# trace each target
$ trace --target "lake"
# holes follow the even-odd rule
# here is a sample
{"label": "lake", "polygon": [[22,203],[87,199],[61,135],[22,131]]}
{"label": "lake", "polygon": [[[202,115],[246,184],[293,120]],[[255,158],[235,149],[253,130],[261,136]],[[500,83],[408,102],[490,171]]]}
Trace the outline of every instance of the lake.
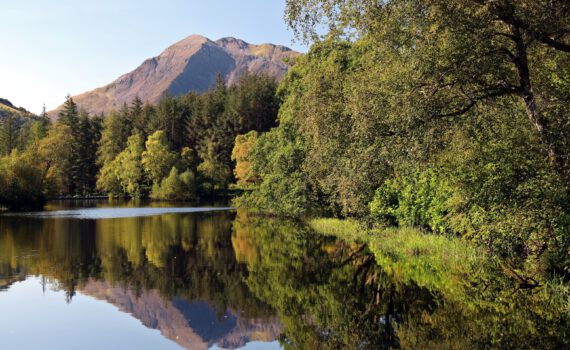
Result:
{"label": "lake", "polygon": [[397,348],[420,349],[563,348],[569,345],[568,310],[553,302],[554,286],[524,290],[492,268],[478,266],[457,272],[423,263],[419,260],[396,261],[365,244],[316,233],[299,222],[259,217],[218,204],[190,207],[172,203],[128,204],[93,201],[51,203],[43,213],[0,214],[0,343],[3,349],[332,349],[368,349]]}

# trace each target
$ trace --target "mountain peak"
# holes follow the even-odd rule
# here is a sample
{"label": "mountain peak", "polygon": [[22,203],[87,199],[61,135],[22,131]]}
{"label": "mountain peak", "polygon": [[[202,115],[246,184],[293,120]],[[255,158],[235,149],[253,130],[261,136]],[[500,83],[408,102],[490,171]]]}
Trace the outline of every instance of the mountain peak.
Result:
{"label": "mountain peak", "polygon": [[249,48],[250,44],[240,39],[239,39],[232,37],[223,37],[225,38],[218,39],[215,43],[223,47],[235,47],[241,49],[245,49]]}
{"label": "mountain peak", "polygon": [[[267,74],[281,79],[288,69],[286,59],[301,55],[283,46],[270,44],[254,45],[233,37],[225,37],[214,42],[204,36],[193,34],[173,44],[159,55],[145,60],[142,64],[133,71],[124,75],[107,85],[73,97],[74,101],[83,109],[92,114],[107,113],[114,109],[118,109],[125,103],[129,104],[138,95],[144,102],[156,103],[165,95],[177,96],[192,92],[200,92],[208,90],[214,84],[217,75],[221,74],[229,85],[234,84],[245,74]],[[61,107],[49,113],[52,117],[56,116]]]}
{"label": "mountain peak", "polygon": [[167,51],[172,48],[191,47],[198,45],[202,45],[206,43],[211,42],[211,40],[203,36],[197,34],[193,34],[175,43],[165,50],[166,51]]}

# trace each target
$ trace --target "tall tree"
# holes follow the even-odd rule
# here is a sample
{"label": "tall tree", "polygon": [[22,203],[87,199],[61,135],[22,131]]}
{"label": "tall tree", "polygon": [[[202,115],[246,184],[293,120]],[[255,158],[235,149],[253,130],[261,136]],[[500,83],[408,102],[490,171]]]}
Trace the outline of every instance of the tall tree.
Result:
{"label": "tall tree", "polygon": [[99,146],[97,150],[97,161],[100,166],[110,163],[126,146],[127,140],[131,133],[132,128],[128,120],[124,115],[114,111],[112,111],[109,115],[104,118],[103,121]]}
{"label": "tall tree", "polygon": [[275,78],[267,75],[259,75],[247,74],[240,78],[239,83],[228,90],[228,100],[227,107],[228,113],[231,113],[238,124],[238,133],[245,133],[252,130],[263,132],[268,130],[275,125],[280,104],[279,99],[276,93],[277,89],[277,82]]}
{"label": "tall tree", "polygon": [[568,91],[562,89],[558,81],[570,70],[570,2],[563,0],[523,0],[519,1],[497,0],[394,0],[381,2],[365,0],[287,0],[287,17],[290,25],[304,38],[316,38],[316,29],[320,23],[327,22],[333,34],[359,34],[377,45],[377,62],[389,66],[413,67],[414,72],[403,69],[400,78],[405,80],[398,92],[400,104],[409,103],[416,106],[416,111],[409,114],[412,126],[421,126],[440,120],[456,120],[479,105],[506,96],[517,98],[522,104],[547,157],[558,174],[570,184],[569,132],[564,121],[568,112]]}
{"label": "tall tree", "polygon": [[18,131],[18,118],[12,113],[8,113],[6,116],[0,119],[0,155],[7,155],[11,153],[17,147]]}
{"label": "tall tree", "polygon": [[144,141],[139,133],[135,133],[128,138],[127,145],[125,149],[117,156],[116,160],[117,167],[115,171],[124,192],[135,198],[140,198],[144,196],[148,188],[146,188],[144,172],[141,162],[141,159],[144,148]]}
{"label": "tall tree", "polygon": [[152,180],[154,184],[158,184],[165,177],[166,177],[176,161],[176,153],[170,150],[170,147],[164,131],[158,131],[149,137],[145,144],[146,149],[142,154],[141,162],[144,169],[148,174],[150,179]]}

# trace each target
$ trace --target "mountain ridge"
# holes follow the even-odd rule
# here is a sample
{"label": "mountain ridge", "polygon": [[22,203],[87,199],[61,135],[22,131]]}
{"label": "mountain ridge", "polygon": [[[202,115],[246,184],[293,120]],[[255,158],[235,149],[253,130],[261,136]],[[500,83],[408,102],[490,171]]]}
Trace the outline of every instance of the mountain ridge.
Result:
{"label": "mountain ridge", "polygon": [[33,114],[22,107],[16,107],[12,102],[7,99],[3,98],[0,98],[0,118],[5,116],[9,114],[16,115],[22,117],[29,117],[33,116]]}
{"label": "mountain ridge", "polygon": [[[226,37],[213,41],[203,36],[193,34],[169,46],[159,55],[145,60],[131,72],[122,75],[109,84],[72,97],[79,107],[91,114],[105,114],[130,102],[137,96],[145,102],[156,103],[165,95],[177,96],[192,92],[202,92],[208,90],[214,83],[217,75],[221,74],[228,85],[233,85],[245,74],[267,74],[281,79],[289,68],[287,62],[302,54],[282,45],[268,44],[255,45],[233,37]],[[50,117],[55,117],[62,106],[50,112]]]}

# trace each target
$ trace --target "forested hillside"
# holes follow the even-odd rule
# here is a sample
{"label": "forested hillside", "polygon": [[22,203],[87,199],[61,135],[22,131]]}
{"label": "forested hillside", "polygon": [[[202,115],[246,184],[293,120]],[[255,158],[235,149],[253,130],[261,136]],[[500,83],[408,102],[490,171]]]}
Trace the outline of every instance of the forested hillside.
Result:
{"label": "forested hillside", "polygon": [[106,194],[113,196],[147,197],[171,200],[191,200],[225,191],[234,180],[231,154],[235,137],[250,131],[266,131],[275,125],[279,102],[276,94],[277,82],[275,78],[264,75],[244,75],[236,85],[228,87],[220,76],[211,91],[200,94],[192,93],[177,98],[165,97],[156,105],[144,104],[137,97],[130,103],[104,117],[87,115],[69,96],[55,123],[51,124],[45,114],[31,122],[13,126],[5,121],[1,125],[9,139],[17,139],[16,144],[0,144],[0,205],[12,209],[24,209],[41,206],[46,197],[63,196],[83,196],[95,194]]}

